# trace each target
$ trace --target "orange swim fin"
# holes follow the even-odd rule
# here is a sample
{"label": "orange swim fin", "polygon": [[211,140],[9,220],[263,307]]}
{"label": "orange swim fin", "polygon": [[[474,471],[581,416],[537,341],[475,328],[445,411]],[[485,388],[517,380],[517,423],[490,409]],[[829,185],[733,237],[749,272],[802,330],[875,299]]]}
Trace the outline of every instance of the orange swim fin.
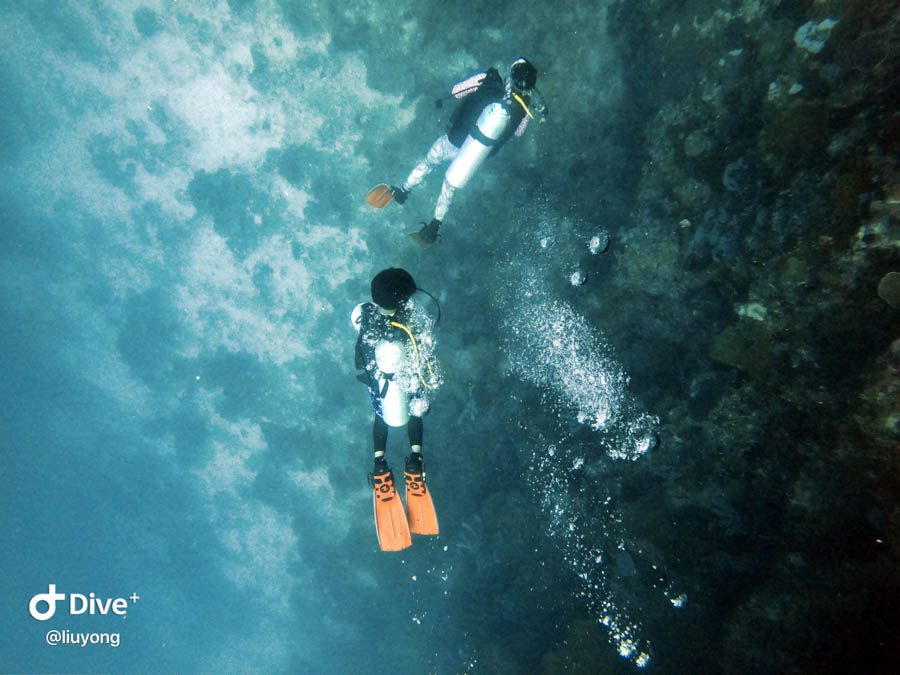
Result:
{"label": "orange swim fin", "polygon": [[376,208],[381,209],[387,206],[394,198],[390,186],[383,184],[379,184],[370,191],[366,197],[366,202],[370,205]]}
{"label": "orange swim fin", "polygon": [[410,530],[404,509],[395,487],[393,473],[388,469],[385,473],[373,474],[373,496],[376,530],[380,547],[384,551],[397,551],[405,549],[412,544]]}
{"label": "orange swim fin", "polygon": [[416,462],[407,460],[407,466],[405,474],[407,507],[406,512],[410,531],[415,534],[430,535],[439,535],[439,527],[430,492],[426,486],[424,472],[421,461]]}

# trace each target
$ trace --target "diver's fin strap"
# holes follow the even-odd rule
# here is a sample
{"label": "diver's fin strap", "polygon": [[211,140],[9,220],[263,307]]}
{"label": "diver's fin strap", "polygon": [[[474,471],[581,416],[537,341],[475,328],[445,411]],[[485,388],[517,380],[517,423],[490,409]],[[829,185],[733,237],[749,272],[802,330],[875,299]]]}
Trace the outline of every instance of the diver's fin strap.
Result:
{"label": "diver's fin strap", "polygon": [[437,240],[440,236],[437,232],[437,228],[431,228],[423,223],[423,227],[418,231],[410,233],[409,236],[418,244],[423,248],[427,248]]}
{"label": "diver's fin strap", "polygon": [[376,500],[380,502],[387,502],[396,497],[396,490],[394,484],[394,478],[392,472],[389,471],[384,474],[372,475],[372,481]]}
{"label": "diver's fin strap", "polygon": [[406,472],[405,475],[407,495],[422,496],[427,492],[424,473],[413,474],[415,473]]}
{"label": "diver's fin strap", "polygon": [[380,548],[385,551],[396,551],[405,549],[412,544],[409,525],[405,511],[395,488],[393,475],[389,469],[386,473],[376,474],[372,476],[376,527],[376,531]]}
{"label": "diver's fin strap", "polygon": [[430,492],[426,487],[424,473],[415,473],[405,472],[407,510],[406,511],[409,528],[412,533],[426,535],[439,535],[439,527]]}

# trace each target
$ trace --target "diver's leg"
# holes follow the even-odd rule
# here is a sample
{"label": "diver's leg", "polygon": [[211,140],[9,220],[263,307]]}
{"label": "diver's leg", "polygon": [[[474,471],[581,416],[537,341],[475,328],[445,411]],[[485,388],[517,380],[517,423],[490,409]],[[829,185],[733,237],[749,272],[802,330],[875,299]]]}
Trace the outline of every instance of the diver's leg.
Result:
{"label": "diver's leg", "polygon": [[423,441],[423,422],[421,417],[415,416],[410,416],[407,427],[409,440],[412,451],[417,453],[421,452]]}
{"label": "diver's leg", "polygon": [[445,178],[442,187],[441,192],[436,203],[434,214],[434,219],[440,222],[443,221],[452,201],[456,188],[452,187]]}
{"label": "diver's leg", "polygon": [[423,423],[421,417],[414,416],[410,416],[407,426],[411,452],[406,462],[408,472],[417,473],[421,473],[422,469],[422,455],[421,453],[423,441]]}
{"label": "diver's leg", "polygon": [[380,416],[376,414],[373,426],[374,457],[377,470],[381,464],[386,470],[386,460],[384,457],[386,451],[386,447],[388,435],[388,426]]}
{"label": "diver's leg", "polygon": [[423,161],[416,165],[404,183],[402,189],[407,192],[419,185],[435,166],[455,155],[456,148],[450,142],[445,133],[434,142]]}

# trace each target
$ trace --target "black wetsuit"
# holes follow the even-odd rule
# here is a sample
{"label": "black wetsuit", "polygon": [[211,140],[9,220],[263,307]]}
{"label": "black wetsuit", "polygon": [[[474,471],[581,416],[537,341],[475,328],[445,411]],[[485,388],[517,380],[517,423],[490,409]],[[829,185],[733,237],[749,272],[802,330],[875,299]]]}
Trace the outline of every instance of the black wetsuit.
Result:
{"label": "black wetsuit", "polygon": [[[373,429],[374,451],[385,452],[389,428],[382,418],[381,398],[384,392],[379,392],[377,383],[379,375],[375,357],[375,347],[378,342],[384,339],[397,341],[409,339],[402,329],[392,326],[392,322],[406,325],[408,321],[404,306],[400,307],[394,315],[387,316],[380,313],[376,304],[366,303],[361,307],[360,329],[355,351],[355,368],[365,371],[365,376],[360,377],[368,386],[371,400],[376,414]],[[421,417],[410,415],[407,427],[410,445],[422,446],[423,436],[423,426]]]}

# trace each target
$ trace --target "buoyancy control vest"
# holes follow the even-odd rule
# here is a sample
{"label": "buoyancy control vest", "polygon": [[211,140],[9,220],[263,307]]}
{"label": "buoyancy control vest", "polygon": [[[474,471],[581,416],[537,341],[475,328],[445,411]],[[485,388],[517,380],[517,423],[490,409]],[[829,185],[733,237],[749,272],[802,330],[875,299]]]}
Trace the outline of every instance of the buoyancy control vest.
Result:
{"label": "buoyancy control vest", "polygon": [[[511,104],[504,101],[505,87],[502,77],[495,68],[490,68],[476,91],[464,97],[451,116],[447,132],[448,139],[455,147],[460,148],[472,131],[483,111],[491,104],[496,102],[502,104],[509,115],[509,122],[501,136],[492,144],[491,156],[514,134],[525,114],[523,107],[514,100]],[[528,104],[528,97],[524,95],[525,103]]]}

